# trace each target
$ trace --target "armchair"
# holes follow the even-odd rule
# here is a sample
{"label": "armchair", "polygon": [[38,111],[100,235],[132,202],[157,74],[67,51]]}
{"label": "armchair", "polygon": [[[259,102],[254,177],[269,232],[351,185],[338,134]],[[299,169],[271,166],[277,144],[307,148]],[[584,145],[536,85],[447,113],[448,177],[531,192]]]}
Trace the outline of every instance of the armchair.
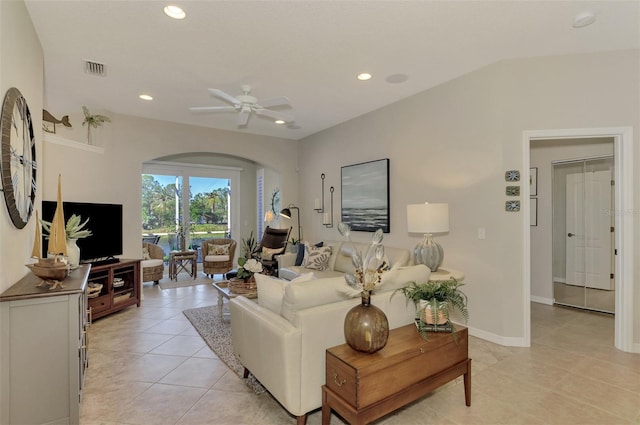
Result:
{"label": "armchair", "polygon": [[262,263],[263,267],[269,274],[273,274],[277,272],[277,259],[274,257],[285,252],[291,229],[291,227],[283,229],[278,229],[267,226],[259,245],[253,253],[252,256]]}
{"label": "armchair", "polygon": [[142,281],[145,282],[153,281],[155,285],[158,284],[159,280],[163,278],[164,270],[164,251],[162,247],[158,245],[146,242],[142,242],[143,255],[143,259],[141,262],[142,273],[143,273]]}
{"label": "armchair", "polygon": [[[237,244],[235,240],[227,238],[216,238],[212,239],[203,240],[201,244],[201,251],[203,262],[203,269],[204,273],[211,277],[216,274],[223,274],[233,270],[233,263]],[[227,248],[223,247],[227,244]]]}

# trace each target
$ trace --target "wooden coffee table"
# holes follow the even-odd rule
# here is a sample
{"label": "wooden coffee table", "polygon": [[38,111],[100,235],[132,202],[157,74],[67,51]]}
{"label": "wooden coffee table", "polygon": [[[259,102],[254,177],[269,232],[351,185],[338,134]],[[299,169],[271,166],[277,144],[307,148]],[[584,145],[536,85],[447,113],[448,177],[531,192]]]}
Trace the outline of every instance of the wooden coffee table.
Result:
{"label": "wooden coffee table", "polygon": [[218,294],[218,312],[219,318],[223,319],[223,303],[224,299],[229,300],[241,295],[250,298],[257,298],[257,292],[254,294],[236,294],[231,292],[229,286],[229,280],[223,280],[221,281],[213,282],[212,285],[216,290]]}
{"label": "wooden coffee table", "polygon": [[323,387],[322,424],[329,425],[332,408],[351,424],[367,424],[425,395],[444,384],[460,376],[464,377],[465,404],[471,406],[471,361],[468,357],[468,328],[458,327],[455,341],[451,333],[429,333],[429,341],[420,337],[414,324],[410,324],[390,331],[387,345],[381,350],[373,354],[361,353],[344,344],[326,350],[326,379]]}

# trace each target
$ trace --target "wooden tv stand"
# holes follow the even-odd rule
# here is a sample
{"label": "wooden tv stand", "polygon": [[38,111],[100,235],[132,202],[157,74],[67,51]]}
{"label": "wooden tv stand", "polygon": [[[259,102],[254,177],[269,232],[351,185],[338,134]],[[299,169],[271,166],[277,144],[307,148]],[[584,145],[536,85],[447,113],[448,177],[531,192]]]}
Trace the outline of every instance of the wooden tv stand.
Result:
{"label": "wooden tv stand", "polygon": [[90,320],[99,318],[128,307],[134,305],[140,306],[140,259],[121,259],[117,262],[92,266],[88,278],[88,287],[93,283],[104,285],[98,296],[89,298],[88,301],[90,312]]}

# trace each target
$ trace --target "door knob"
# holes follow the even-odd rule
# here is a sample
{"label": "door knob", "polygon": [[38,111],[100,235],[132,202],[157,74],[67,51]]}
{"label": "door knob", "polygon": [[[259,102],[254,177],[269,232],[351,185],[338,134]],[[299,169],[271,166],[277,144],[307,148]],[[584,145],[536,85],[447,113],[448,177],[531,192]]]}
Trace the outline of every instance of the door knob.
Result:
{"label": "door knob", "polygon": [[568,233],[568,237],[572,237],[576,235],[572,233]]}

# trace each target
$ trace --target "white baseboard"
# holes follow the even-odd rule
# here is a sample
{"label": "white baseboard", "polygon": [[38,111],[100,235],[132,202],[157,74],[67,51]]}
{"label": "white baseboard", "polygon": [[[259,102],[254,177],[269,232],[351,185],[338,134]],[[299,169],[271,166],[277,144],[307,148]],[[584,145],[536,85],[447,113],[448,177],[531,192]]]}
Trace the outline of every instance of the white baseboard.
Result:
{"label": "white baseboard", "polygon": [[640,343],[633,343],[631,349],[633,353],[640,353]]}
{"label": "white baseboard", "polygon": [[554,300],[551,298],[538,297],[538,296],[531,295],[530,298],[531,301],[534,302],[547,305],[552,305],[554,304]]}
{"label": "white baseboard", "polygon": [[506,337],[475,328],[469,327],[468,330],[470,335],[501,345],[505,346],[522,347],[529,347],[531,344],[526,343],[523,337]]}
{"label": "white baseboard", "polygon": [[555,282],[561,283],[565,283],[566,282],[565,278],[558,277],[554,277],[553,280]]}

